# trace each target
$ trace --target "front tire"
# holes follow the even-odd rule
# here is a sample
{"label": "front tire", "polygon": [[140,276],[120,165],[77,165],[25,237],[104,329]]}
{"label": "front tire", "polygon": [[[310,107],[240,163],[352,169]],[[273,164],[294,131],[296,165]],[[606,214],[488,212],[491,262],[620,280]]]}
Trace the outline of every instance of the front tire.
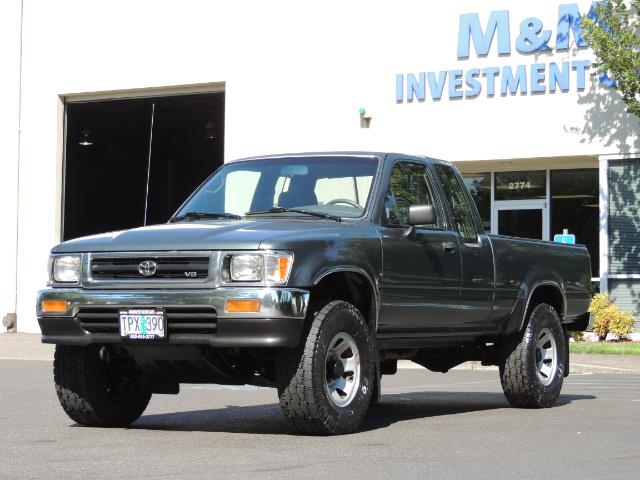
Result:
{"label": "front tire", "polygon": [[355,432],[366,414],[372,397],[374,386],[374,368],[375,350],[371,332],[360,312],[352,305],[343,301],[332,301],[315,313],[309,331],[300,348],[287,352],[280,363],[281,382],[278,390],[281,408],[284,414],[300,432],[322,435],[345,434]]}
{"label": "front tire", "polygon": [[122,375],[111,374],[106,362],[100,360],[98,346],[81,347],[56,345],[54,360],[54,378],[57,395],[61,405],[68,416],[78,424],[95,427],[125,427],[140,417],[148,405],[151,395],[150,389],[142,384],[128,383]]}
{"label": "front tire", "polygon": [[536,306],[530,314],[527,326],[523,334],[510,342],[507,346],[500,368],[500,375],[502,387],[505,395],[510,404],[516,407],[527,408],[547,408],[552,406],[558,398],[563,384],[564,373],[566,369],[564,332],[558,315],[554,308],[547,304],[542,303]]}

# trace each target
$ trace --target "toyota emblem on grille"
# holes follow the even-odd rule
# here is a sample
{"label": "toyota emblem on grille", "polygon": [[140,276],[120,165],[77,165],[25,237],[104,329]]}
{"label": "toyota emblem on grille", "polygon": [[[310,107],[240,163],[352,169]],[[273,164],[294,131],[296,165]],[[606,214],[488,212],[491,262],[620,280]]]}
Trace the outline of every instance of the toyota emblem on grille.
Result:
{"label": "toyota emblem on grille", "polygon": [[153,276],[156,273],[157,269],[157,263],[153,261],[149,260],[145,260],[140,263],[138,269],[139,273],[144,276],[147,277]]}

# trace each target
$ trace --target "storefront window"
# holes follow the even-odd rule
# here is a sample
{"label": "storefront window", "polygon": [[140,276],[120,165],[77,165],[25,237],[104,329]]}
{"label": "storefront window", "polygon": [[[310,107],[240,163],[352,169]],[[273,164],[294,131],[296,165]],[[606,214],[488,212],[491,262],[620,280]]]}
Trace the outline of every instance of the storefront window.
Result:
{"label": "storefront window", "polygon": [[491,225],[491,173],[463,173],[462,175],[465,183],[471,194],[475,203],[481,218],[485,231],[490,233]]}
{"label": "storefront window", "polygon": [[551,190],[551,239],[556,234],[562,234],[564,229],[576,236],[576,243],[583,244],[588,248],[591,258],[593,276],[599,276],[599,201],[598,188],[599,184],[598,169],[574,169],[570,170],[551,170],[550,186]]}
{"label": "storefront window", "polygon": [[518,172],[496,172],[495,177],[496,188],[495,193],[495,200],[511,200],[534,199],[546,199],[546,171],[520,171]]}

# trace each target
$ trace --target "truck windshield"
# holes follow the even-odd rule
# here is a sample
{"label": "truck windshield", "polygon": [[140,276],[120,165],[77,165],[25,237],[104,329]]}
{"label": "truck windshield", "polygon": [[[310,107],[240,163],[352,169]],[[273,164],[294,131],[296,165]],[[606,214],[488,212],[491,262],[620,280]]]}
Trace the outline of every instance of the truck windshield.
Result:
{"label": "truck windshield", "polygon": [[305,156],[241,161],[227,164],[203,184],[176,214],[174,219],[188,212],[244,215],[249,212],[259,212],[264,215],[303,215],[286,209],[296,209],[329,214],[338,217],[354,218],[362,216],[366,208],[378,164],[377,157],[339,156]]}

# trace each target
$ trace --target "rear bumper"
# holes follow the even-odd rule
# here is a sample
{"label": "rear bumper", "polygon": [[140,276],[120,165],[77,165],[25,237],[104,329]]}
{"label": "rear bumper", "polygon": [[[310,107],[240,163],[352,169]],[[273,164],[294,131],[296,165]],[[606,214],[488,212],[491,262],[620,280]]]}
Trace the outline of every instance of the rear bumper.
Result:
{"label": "rear bumper", "polygon": [[[38,293],[36,311],[42,334],[42,342],[47,343],[74,345],[107,344],[133,344],[128,340],[120,337],[117,325],[117,312],[119,308],[158,307],[176,311],[187,312],[191,309],[209,308],[206,321],[210,331],[206,333],[185,331],[172,326],[171,318],[168,313],[167,339],[153,342],[154,346],[162,344],[205,345],[216,347],[295,347],[299,341],[309,300],[309,292],[303,289],[281,288],[262,288],[244,287],[240,288],[223,288],[203,290],[108,290],[64,289],[60,288],[43,290]],[[228,299],[257,299],[262,303],[258,313],[225,313],[225,304]],[[83,323],[81,312],[87,308],[106,313],[101,317],[108,317],[104,327],[90,328]],[[63,300],[67,302],[67,310],[59,313],[45,313],[42,308],[42,300]]]}

